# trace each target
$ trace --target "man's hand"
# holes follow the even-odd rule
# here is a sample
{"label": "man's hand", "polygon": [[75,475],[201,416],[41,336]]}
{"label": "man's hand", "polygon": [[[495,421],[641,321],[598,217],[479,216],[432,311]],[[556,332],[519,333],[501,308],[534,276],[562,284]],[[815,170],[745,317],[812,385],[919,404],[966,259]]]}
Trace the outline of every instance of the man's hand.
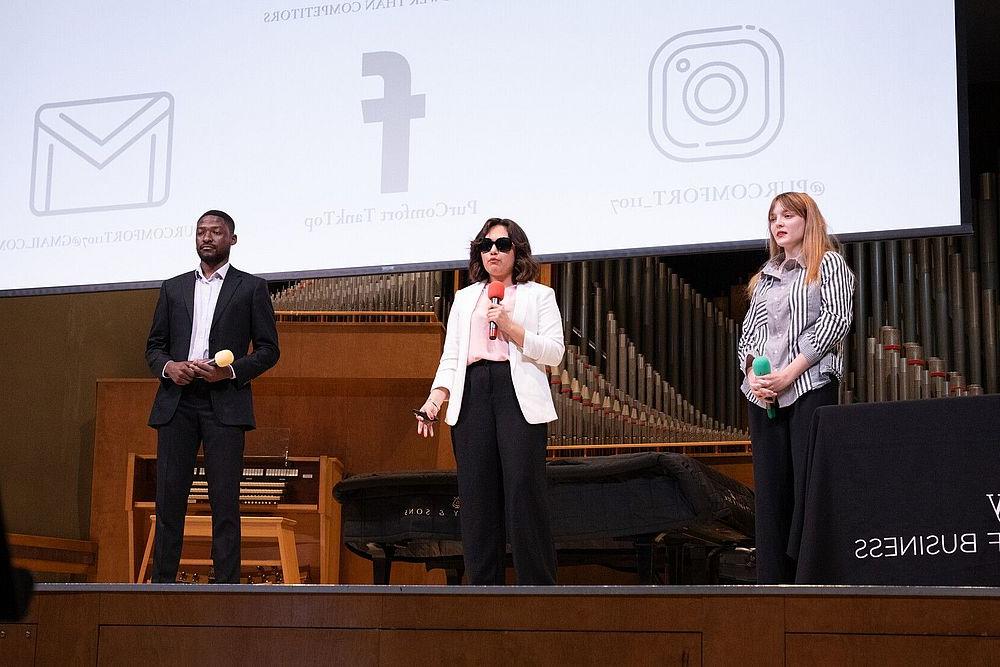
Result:
{"label": "man's hand", "polygon": [[196,378],[193,362],[183,361],[169,361],[164,367],[164,374],[177,385],[187,385]]}
{"label": "man's hand", "polygon": [[208,382],[215,382],[233,379],[233,374],[230,367],[220,367],[208,364],[209,359],[197,360],[191,362],[194,374],[198,377]]}

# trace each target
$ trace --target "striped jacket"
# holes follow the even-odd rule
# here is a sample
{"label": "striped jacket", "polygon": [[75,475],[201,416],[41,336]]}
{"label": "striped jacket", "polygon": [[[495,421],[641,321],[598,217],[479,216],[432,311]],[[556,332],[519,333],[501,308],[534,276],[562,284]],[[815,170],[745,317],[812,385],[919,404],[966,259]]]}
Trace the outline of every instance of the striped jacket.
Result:
{"label": "striped jacket", "polygon": [[[779,256],[765,265],[754,291],[743,325],[737,352],[740,370],[744,371],[755,356],[782,357],[788,364],[802,353],[810,363],[809,369],[778,397],[778,407],[790,406],[800,396],[811,390],[829,383],[832,378],[843,379],[843,341],[851,326],[853,315],[854,276],[841,254],[828,250],[821,260],[819,279],[809,285],[805,284],[805,267],[785,275],[790,284],[781,285],[783,256]],[[761,407],[765,407],[751,392],[745,378],[741,388],[748,400]]]}

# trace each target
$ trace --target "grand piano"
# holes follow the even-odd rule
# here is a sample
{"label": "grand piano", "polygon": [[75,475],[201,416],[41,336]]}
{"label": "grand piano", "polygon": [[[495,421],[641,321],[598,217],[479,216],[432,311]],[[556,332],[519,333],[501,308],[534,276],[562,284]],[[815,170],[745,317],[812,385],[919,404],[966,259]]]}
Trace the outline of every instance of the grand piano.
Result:
{"label": "grand piano", "polygon": [[[647,452],[608,456],[554,459],[546,464],[554,536],[559,564],[596,564],[637,573],[642,583],[709,583],[722,580],[751,582],[756,579],[752,559],[754,497],[750,488],[683,454]],[[392,562],[413,562],[444,570],[449,584],[459,583],[463,574],[459,514],[461,505],[455,471],[434,470],[367,474],[344,478],[333,489],[334,498],[342,504],[342,537],[349,550],[372,561],[374,583],[388,584]]]}

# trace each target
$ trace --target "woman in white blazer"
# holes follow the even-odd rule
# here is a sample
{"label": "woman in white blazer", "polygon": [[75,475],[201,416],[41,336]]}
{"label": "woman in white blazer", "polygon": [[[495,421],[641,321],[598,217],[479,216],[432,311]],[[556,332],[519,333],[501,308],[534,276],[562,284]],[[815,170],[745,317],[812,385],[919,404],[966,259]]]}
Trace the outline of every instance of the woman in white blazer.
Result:
{"label": "woman in white blazer", "polygon": [[[426,437],[433,434],[433,423],[444,400],[450,400],[445,421],[452,427],[452,440],[457,463],[464,559],[470,585],[499,585],[505,583],[504,560],[509,540],[519,585],[555,584],[555,551],[550,529],[545,472],[547,423],[556,419],[545,366],[558,364],[565,353],[561,320],[553,289],[535,282],[540,271],[524,232],[512,219],[490,218],[470,244],[469,271],[473,284],[457,292],[450,314],[444,348],[430,395],[420,410],[428,419],[418,416],[417,431]],[[504,287],[501,303],[491,304],[487,286],[495,281]],[[490,340],[490,323],[496,323],[496,340]]]}

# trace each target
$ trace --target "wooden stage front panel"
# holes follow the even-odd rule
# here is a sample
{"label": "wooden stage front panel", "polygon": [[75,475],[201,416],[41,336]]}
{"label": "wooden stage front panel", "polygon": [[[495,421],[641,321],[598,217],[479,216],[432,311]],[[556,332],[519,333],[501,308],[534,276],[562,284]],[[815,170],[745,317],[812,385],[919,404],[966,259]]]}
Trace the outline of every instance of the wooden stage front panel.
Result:
{"label": "wooden stage front panel", "polygon": [[1,625],[0,664],[311,664],[387,665],[392,664],[746,664],[996,664],[1000,658],[1000,594],[990,589],[749,587],[557,587],[545,589],[401,586],[152,586],[43,584],[24,623]]}

